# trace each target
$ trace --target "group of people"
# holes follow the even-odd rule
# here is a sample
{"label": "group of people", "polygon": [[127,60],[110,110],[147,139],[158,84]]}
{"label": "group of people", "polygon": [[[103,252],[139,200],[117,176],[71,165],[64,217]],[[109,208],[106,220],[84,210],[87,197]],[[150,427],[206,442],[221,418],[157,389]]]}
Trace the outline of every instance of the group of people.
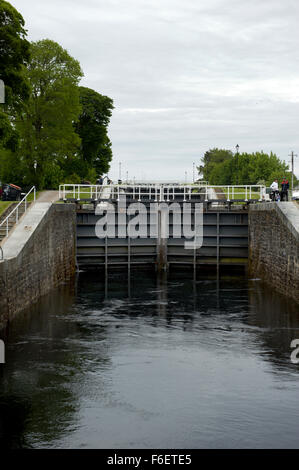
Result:
{"label": "group of people", "polygon": [[[113,182],[107,175],[103,177],[103,176],[100,175],[97,179],[96,181],[96,185],[104,185],[105,180],[106,178],[106,184],[108,185],[113,184]],[[82,180],[81,183],[81,184],[86,185],[91,185],[91,182],[86,180]],[[118,184],[122,184],[122,180],[119,179],[118,182]]]}
{"label": "group of people", "polygon": [[[104,183],[105,178],[107,178],[107,183],[108,185],[113,184],[113,181],[108,178],[110,177],[106,176],[104,178],[101,176],[99,176],[96,182],[97,185],[103,185]],[[122,180],[120,178],[118,181],[118,184],[122,184]]]}
{"label": "group of people", "polygon": [[97,180],[96,183],[98,185],[103,185],[104,183],[105,177],[107,180],[107,184],[109,185],[113,183],[112,180],[109,179],[108,176],[103,177],[103,176],[100,175]]}
{"label": "group of people", "polygon": [[288,180],[284,177],[281,183],[281,190],[279,190],[278,180],[276,178],[273,182],[270,187],[272,191],[271,192],[270,197],[272,201],[288,201],[288,196],[289,184]]}

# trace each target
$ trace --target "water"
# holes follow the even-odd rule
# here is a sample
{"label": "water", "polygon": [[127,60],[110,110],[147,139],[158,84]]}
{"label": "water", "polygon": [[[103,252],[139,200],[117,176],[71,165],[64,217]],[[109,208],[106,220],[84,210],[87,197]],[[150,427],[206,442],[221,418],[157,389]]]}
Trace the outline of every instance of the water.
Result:
{"label": "water", "polygon": [[0,371],[0,446],[8,448],[24,447],[43,448],[267,448],[299,447],[299,366],[290,362],[290,340],[299,337],[299,313],[296,305],[271,289],[264,288],[259,280],[248,280],[240,278],[226,278],[219,281],[206,276],[195,283],[185,275],[162,280],[145,273],[134,276],[128,287],[126,275],[113,275],[106,286],[101,275],[81,273],[76,282],[54,291],[12,323],[6,337],[6,363]]}

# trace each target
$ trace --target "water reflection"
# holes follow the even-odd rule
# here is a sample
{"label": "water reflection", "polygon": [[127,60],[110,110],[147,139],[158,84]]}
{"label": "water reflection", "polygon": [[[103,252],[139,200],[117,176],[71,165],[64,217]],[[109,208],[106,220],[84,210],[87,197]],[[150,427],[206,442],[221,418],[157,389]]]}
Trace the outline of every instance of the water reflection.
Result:
{"label": "water reflection", "polygon": [[279,295],[272,289],[265,290],[259,283],[257,286],[250,286],[249,291],[249,310],[248,325],[257,328],[259,341],[263,347],[259,354],[263,354],[263,358],[271,362],[274,367],[279,371],[286,369],[296,372],[297,368],[290,362],[290,344],[292,340],[299,337],[299,308],[294,302],[286,297]]}
{"label": "water reflection", "polygon": [[151,273],[131,274],[129,281],[121,272],[108,277],[108,283],[101,273],[81,273],[74,283],[56,290],[29,310],[24,311],[2,336],[5,340],[7,362],[1,371],[0,398],[0,445],[5,448],[26,447],[166,447],[285,447],[297,445],[299,434],[297,427],[298,367],[290,362],[290,341],[299,336],[299,317],[297,305],[262,285],[259,281],[232,276],[219,279],[205,273],[194,278],[185,274],[155,276]]}

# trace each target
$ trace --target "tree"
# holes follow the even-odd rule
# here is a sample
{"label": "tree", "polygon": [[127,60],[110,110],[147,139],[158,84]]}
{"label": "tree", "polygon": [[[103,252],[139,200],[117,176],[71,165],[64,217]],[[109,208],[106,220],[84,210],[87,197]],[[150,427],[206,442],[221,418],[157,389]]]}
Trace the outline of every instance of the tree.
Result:
{"label": "tree", "polygon": [[216,185],[220,185],[222,184],[226,185],[230,185],[232,180],[232,167],[231,160],[227,160],[225,161],[224,161],[214,165],[210,173],[210,177],[209,180],[210,184]]}
{"label": "tree", "polygon": [[75,125],[75,128],[82,141],[80,155],[87,168],[94,168],[99,176],[108,172],[112,158],[112,154],[111,143],[107,133],[112,111],[114,108],[112,99],[86,87],[80,87],[80,102],[82,106],[82,111],[78,121]]}
{"label": "tree", "polygon": [[[63,178],[65,165],[80,149],[80,139],[74,128],[74,122],[78,120],[81,111],[78,82],[83,75],[79,62],[73,58],[56,42],[47,39],[31,43],[31,59],[26,74],[31,86],[31,94],[24,110],[19,116],[17,127],[21,137],[21,144],[19,153],[20,161],[25,177],[25,185],[34,183],[41,188],[57,186]],[[36,173],[32,171],[35,160],[37,164]]]}
{"label": "tree", "polygon": [[264,181],[266,185],[270,185],[275,178],[280,179],[286,175],[290,180],[290,173],[288,170],[288,166],[285,162],[280,160],[277,155],[272,152],[268,154],[262,152],[234,154],[231,151],[223,149],[213,149],[206,152],[203,161],[204,165],[198,168],[210,184],[217,185],[255,185],[260,181]]}
{"label": "tree", "polygon": [[18,142],[18,135],[14,126],[15,113],[20,110],[23,105],[24,100],[28,99],[30,90],[28,81],[24,75],[25,68],[28,64],[30,55],[30,44],[26,39],[26,31],[24,28],[24,20],[20,13],[9,3],[3,0],[0,0],[0,79],[4,80],[5,88],[5,105],[1,105],[0,112],[0,145],[5,148],[16,149]]}
{"label": "tree", "polygon": [[213,148],[206,152],[203,158],[203,165],[198,167],[198,171],[203,175],[203,179],[210,182],[211,175],[216,165],[220,164],[228,160],[232,159],[233,155],[231,151],[223,149]]}

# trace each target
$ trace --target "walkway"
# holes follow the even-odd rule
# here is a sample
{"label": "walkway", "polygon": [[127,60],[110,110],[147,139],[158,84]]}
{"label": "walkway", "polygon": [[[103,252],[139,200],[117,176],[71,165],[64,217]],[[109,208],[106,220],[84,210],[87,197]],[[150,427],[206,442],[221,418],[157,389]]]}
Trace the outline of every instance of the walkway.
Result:
{"label": "walkway", "polygon": [[48,191],[44,191],[38,196],[37,201],[40,202],[51,202],[51,203],[55,202],[59,200],[59,191],[54,191],[46,190]]}

